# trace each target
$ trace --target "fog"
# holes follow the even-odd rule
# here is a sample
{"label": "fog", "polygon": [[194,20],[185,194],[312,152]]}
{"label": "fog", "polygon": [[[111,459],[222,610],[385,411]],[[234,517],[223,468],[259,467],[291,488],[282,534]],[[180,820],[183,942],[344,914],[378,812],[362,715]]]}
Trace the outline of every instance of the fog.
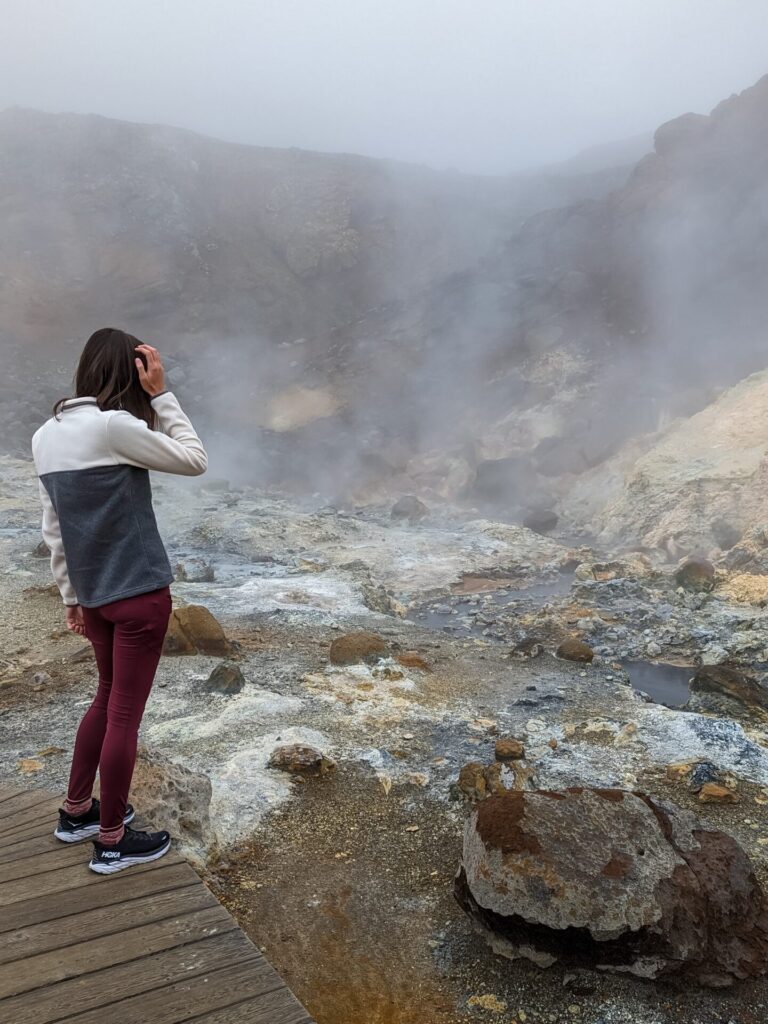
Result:
{"label": "fog", "polygon": [[93,112],[122,119],[173,124],[234,141],[263,145],[359,153],[483,173],[502,173],[566,159],[584,148],[642,133],[687,110],[709,111],[721,98],[746,87],[763,73],[768,45],[768,12],[762,0],[627,0],[391,0],[387,3],[298,0],[166,0],[162,3],[73,0],[4,0],[0,52],[0,107],[16,105],[51,111]]}

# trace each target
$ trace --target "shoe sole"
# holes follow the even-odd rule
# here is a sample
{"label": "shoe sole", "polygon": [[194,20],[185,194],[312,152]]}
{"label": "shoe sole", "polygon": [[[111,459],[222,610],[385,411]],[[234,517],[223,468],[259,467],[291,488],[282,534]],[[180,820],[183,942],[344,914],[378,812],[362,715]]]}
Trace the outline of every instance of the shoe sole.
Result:
{"label": "shoe sole", "polygon": [[[89,839],[98,834],[100,828],[99,823],[95,823],[71,832],[61,832],[57,827],[53,834],[59,840],[66,843],[74,843],[83,841]],[[135,818],[135,810],[124,818],[123,824],[127,825]]]}
{"label": "shoe sole", "polygon": [[169,850],[171,845],[171,839],[164,846],[151,854],[140,856],[135,855],[122,858],[118,861],[105,863],[100,861],[90,861],[89,868],[93,871],[100,874],[110,874],[118,872],[129,867],[147,863],[158,859],[165,855]]}

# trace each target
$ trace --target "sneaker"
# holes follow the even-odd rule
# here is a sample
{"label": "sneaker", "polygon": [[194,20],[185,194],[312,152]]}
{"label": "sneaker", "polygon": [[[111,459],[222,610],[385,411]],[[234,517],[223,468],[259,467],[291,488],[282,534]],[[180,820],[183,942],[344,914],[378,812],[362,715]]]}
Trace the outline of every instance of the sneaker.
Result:
{"label": "sneaker", "polygon": [[171,842],[171,836],[167,831],[151,832],[137,831],[126,827],[123,838],[115,845],[104,845],[93,839],[94,851],[89,866],[93,871],[102,874],[113,873],[134,865],[146,863],[158,859],[168,852]]}
{"label": "sneaker", "polygon": [[[98,834],[100,826],[100,803],[98,799],[93,798],[90,810],[79,816],[70,816],[64,809],[59,808],[59,821],[53,836],[64,842],[70,843],[79,842]],[[128,802],[123,820],[125,825],[134,819],[135,813],[133,806]]]}

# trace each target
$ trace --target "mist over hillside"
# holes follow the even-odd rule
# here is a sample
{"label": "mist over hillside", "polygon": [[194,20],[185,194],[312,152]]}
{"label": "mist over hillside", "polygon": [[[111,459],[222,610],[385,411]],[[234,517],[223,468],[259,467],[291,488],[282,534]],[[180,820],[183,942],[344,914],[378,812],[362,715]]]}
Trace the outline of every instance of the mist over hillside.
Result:
{"label": "mist over hillside", "polygon": [[56,115],[12,108],[0,114],[0,181],[5,225],[0,244],[0,297],[4,310],[2,330],[5,341],[57,346],[105,319],[130,323],[137,334],[149,331],[166,339],[219,340],[247,335],[275,344],[349,323],[373,306],[405,297],[450,273],[469,267],[536,209],[601,192],[621,178],[622,169],[567,176],[556,174],[505,179],[463,175],[362,157],[234,145],[165,126],[131,124],[96,116]]}
{"label": "mist over hillside", "polygon": [[[29,374],[40,351],[50,352],[55,372],[38,379],[45,403],[62,393],[82,339],[104,323],[122,325],[168,352],[173,384],[203,421],[223,472],[292,489],[358,497],[414,489],[455,499],[490,501],[513,517],[560,500],[575,476],[607,458],[628,437],[700,408],[722,388],[762,365],[761,340],[767,300],[761,282],[766,263],[768,78],[720,104],[710,116],[686,114],[656,131],[655,148],[632,169],[615,165],[616,154],[645,148],[641,138],[605,148],[606,169],[574,174],[559,170],[518,178],[474,177],[366,158],[234,145],[166,127],[129,124],[102,118],[8,110],[0,118],[0,174],[6,229],[0,239],[2,337],[12,365]],[[32,424],[41,411],[25,396],[25,408],[7,405],[8,426]]]}

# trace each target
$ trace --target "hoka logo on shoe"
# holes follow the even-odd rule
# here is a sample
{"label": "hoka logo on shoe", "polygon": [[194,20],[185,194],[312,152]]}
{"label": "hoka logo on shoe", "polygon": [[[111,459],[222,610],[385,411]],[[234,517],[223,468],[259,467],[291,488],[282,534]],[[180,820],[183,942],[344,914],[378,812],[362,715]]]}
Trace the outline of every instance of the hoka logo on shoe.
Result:
{"label": "hoka logo on shoe", "polygon": [[119,851],[103,851],[101,855],[103,858],[107,858],[112,859],[119,858],[121,855]]}

